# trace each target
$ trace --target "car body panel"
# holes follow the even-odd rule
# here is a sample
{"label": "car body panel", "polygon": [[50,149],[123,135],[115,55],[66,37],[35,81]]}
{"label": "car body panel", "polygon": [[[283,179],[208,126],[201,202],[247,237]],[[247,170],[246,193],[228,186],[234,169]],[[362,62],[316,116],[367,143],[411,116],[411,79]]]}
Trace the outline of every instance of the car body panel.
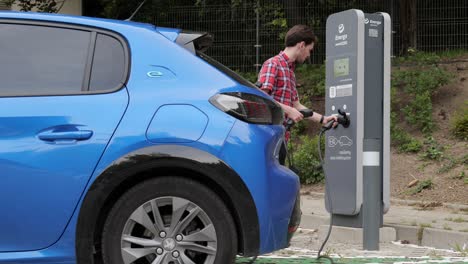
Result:
{"label": "car body panel", "polygon": [[146,133],[148,140],[154,143],[187,143],[196,141],[203,135],[209,120],[205,114],[197,108],[190,105],[174,104],[170,105],[164,105],[159,108],[151,121]]}
{"label": "car body panel", "polygon": [[[22,252],[0,252],[0,263],[22,262],[41,263],[75,263],[77,259],[87,264],[92,264],[94,245],[100,242],[98,233],[88,237],[77,243],[79,219],[86,219],[86,204],[100,201],[87,201],[93,192],[109,182],[102,176],[118,178],[114,165],[143,150],[158,148],[158,155],[147,155],[153,159],[149,164],[157,164],[172,155],[165,145],[172,144],[179,148],[193,149],[203,154],[193,155],[188,150],[183,159],[192,164],[197,164],[200,155],[209,156],[218,161],[208,165],[217,167],[223,163],[242,184],[245,198],[251,197],[251,207],[257,211],[244,218],[252,222],[251,227],[258,231],[242,235],[247,229],[240,231],[245,248],[238,248],[248,255],[262,254],[286,247],[288,243],[288,227],[299,187],[298,177],[291,171],[278,163],[277,156],[285,129],[280,125],[259,125],[243,122],[223,112],[211,104],[208,99],[219,93],[238,92],[254,94],[266,98],[270,98],[260,90],[240,84],[216,68],[174,42],[181,30],[158,28],[151,25],[132,22],[59,15],[46,15],[34,13],[0,12],[0,19],[12,19],[55,22],[113,31],[126,40],[131,55],[130,64],[130,75],[126,82],[126,89],[111,93],[56,97],[62,102],[40,111],[41,116],[47,116],[47,109],[71,111],[67,117],[79,111],[70,107],[75,99],[89,96],[91,101],[119,95],[118,99],[105,101],[108,106],[99,109],[83,106],[88,114],[93,113],[92,123],[73,118],[71,123],[94,128],[100,119],[110,119],[98,125],[109,126],[108,143],[100,137],[101,141],[93,148],[102,147],[102,154],[86,155],[95,158],[95,163],[87,169],[70,181],[78,181],[72,192],[58,188],[52,192],[73,196],[62,199],[74,205],[62,211],[63,202],[56,202],[56,208],[44,207],[60,216],[49,220],[49,225],[54,225],[55,234],[45,239],[34,236],[31,241],[24,241],[31,250],[24,246]],[[193,129],[188,123],[190,115],[182,116],[186,110],[196,119],[194,131],[177,131]],[[234,205],[238,197],[224,197]],[[138,178],[138,174],[128,174],[128,181]],[[68,164],[63,164],[57,170],[67,169]],[[87,252],[85,256],[76,256],[77,252]],[[169,110],[158,116],[159,109]],[[114,117],[107,117],[109,110]],[[8,210],[13,210],[12,205],[8,205]],[[33,185],[26,185],[34,191]],[[164,108],[168,106],[177,106],[174,108]],[[112,203],[112,199],[103,202]],[[168,162],[174,166],[178,163]]]}
{"label": "car body panel", "polygon": [[[128,102],[127,90],[123,89],[114,93],[99,95],[23,97],[0,98],[0,136],[2,144],[0,151],[0,165],[2,172],[0,178],[2,190],[0,194],[0,211],[5,213],[2,218],[0,228],[0,251],[18,251],[42,249],[56,242],[62,233],[74,210],[79,198],[125,110]],[[54,130],[70,133],[76,131],[92,131],[92,135],[89,139],[77,140],[72,139],[40,140],[40,136]],[[105,113],[99,110],[105,108]]]}

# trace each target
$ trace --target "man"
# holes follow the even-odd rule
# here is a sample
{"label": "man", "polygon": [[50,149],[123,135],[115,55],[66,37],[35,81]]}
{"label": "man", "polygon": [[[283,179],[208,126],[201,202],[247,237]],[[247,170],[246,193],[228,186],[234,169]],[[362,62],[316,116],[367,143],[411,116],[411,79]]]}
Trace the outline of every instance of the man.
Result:
{"label": "man", "polygon": [[[305,117],[298,111],[307,108],[300,103],[298,94],[296,88],[296,82],[294,70],[296,63],[302,63],[306,61],[310,55],[317,39],[311,28],[304,25],[296,25],[287,32],[285,39],[285,49],[275,56],[264,62],[258,77],[258,82],[262,90],[273,97],[281,106],[287,118],[291,119],[296,122],[301,120]],[[337,116],[325,116],[315,112],[308,119],[324,124],[332,120],[335,120],[334,126],[336,126]],[[288,141],[290,136],[288,131],[286,134],[286,141]]]}

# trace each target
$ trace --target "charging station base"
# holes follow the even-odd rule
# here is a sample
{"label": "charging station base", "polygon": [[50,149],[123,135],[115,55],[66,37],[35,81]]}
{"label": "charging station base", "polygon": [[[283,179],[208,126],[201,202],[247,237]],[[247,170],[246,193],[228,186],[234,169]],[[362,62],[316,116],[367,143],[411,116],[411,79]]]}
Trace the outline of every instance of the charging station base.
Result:
{"label": "charging station base", "polygon": [[[334,226],[329,239],[328,242],[331,243],[359,244],[363,244],[363,229],[361,228],[346,227],[338,226]],[[379,243],[391,243],[392,241],[396,241],[396,232],[395,228],[389,227],[381,227],[379,230]],[[329,226],[327,225],[320,225],[318,231],[319,238],[322,242],[324,240],[327,234]]]}

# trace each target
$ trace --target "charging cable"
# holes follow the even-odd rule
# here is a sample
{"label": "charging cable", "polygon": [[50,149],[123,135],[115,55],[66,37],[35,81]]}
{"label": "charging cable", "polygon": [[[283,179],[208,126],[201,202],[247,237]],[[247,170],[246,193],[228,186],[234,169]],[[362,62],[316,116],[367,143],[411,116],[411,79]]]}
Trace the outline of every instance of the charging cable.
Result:
{"label": "charging cable", "polygon": [[[326,197],[329,205],[330,211],[330,219],[328,231],[326,237],[324,241],[321,245],[317,254],[317,260],[322,259],[327,259],[333,264],[335,263],[332,258],[325,255],[320,255],[327,242],[331,234],[332,229],[333,225],[333,219],[332,200],[330,196],[331,191],[331,187],[328,183],[326,173],[324,169],[324,162],[322,156],[321,145],[322,137],[325,131],[330,130],[333,126],[334,120],[331,120],[325,125],[321,128],[317,145],[318,147],[318,153],[320,161],[321,166],[323,170],[325,179]],[[339,114],[337,120],[339,124],[346,128],[350,126],[350,121],[346,112],[338,109]],[[304,117],[309,117],[313,115],[313,111],[309,109],[300,110]],[[295,123],[292,119],[287,119],[286,130],[290,130]],[[258,256],[254,256],[247,264],[253,264],[256,260]],[[288,153],[288,157],[289,163],[293,162],[290,155],[292,154]]]}
{"label": "charging cable", "polygon": [[325,180],[326,198],[328,202],[330,210],[330,219],[328,231],[325,239],[322,243],[321,246],[318,251],[316,260],[317,259],[318,260],[322,258],[328,259],[333,264],[334,262],[332,258],[328,256],[324,255],[320,255],[327,242],[331,234],[332,229],[333,225],[332,202],[330,195],[331,190],[327,180],[326,173],[324,169],[324,162],[322,156],[321,143],[324,132],[328,130],[332,127],[334,121],[331,121],[324,126],[323,126],[319,134],[319,137],[317,145],[318,147],[318,153],[320,161],[321,166],[324,174]]}
{"label": "charging cable", "polygon": [[258,256],[254,256],[249,262],[246,263],[248,264],[253,264],[256,260]]}
{"label": "charging cable", "polygon": [[[328,256],[322,255],[320,254],[328,241],[329,237],[330,237],[333,225],[333,217],[332,200],[330,196],[331,190],[331,185],[328,183],[325,169],[324,168],[324,161],[322,157],[322,153],[321,148],[322,137],[325,131],[329,130],[333,127],[334,120],[327,122],[327,124],[321,128],[317,145],[318,147],[318,153],[325,180],[326,198],[328,202],[330,214],[330,219],[328,231],[324,241],[318,251],[316,260],[323,258],[328,259],[333,264],[334,262],[332,258]],[[339,114],[337,120],[339,124],[346,128],[350,126],[350,121],[348,115],[345,111],[338,109]]]}

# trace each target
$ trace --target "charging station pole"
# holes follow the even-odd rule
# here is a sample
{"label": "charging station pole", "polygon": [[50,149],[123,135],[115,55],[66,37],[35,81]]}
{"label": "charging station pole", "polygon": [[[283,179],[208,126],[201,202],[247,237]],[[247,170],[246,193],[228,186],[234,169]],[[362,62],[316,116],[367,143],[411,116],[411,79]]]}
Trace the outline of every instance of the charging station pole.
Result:
{"label": "charging station pole", "polygon": [[390,89],[390,49],[391,27],[390,17],[386,13],[365,14],[361,11],[353,9],[333,14],[327,19],[326,48],[326,115],[337,114],[339,110],[344,111],[349,115],[350,126],[346,128],[340,126],[336,129],[329,130],[326,134],[325,164],[327,187],[331,201],[326,201],[327,210],[333,214],[333,224],[346,227],[363,228],[363,249],[368,250],[379,250],[379,229],[383,224],[383,215],[389,208],[389,159]]}
{"label": "charging station pole", "polygon": [[[388,204],[384,194],[384,189],[389,187],[388,182],[384,185],[383,180],[389,178],[387,168],[383,169],[383,165],[388,166],[389,162],[389,126],[389,100],[384,103],[384,99],[389,99],[390,93],[389,80],[385,74],[389,74],[390,56],[389,58],[390,47],[385,45],[385,41],[390,39],[390,32],[389,28],[390,18],[387,14],[381,13],[375,14],[365,14],[365,76],[364,97],[365,105],[364,122],[364,138],[363,179],[364,184],[363,215],[363,248],[369,250],[379,250],[379,229],[383,224],[383,214],[385,205]],[[387,47],[388,54],[385,53]]]}

